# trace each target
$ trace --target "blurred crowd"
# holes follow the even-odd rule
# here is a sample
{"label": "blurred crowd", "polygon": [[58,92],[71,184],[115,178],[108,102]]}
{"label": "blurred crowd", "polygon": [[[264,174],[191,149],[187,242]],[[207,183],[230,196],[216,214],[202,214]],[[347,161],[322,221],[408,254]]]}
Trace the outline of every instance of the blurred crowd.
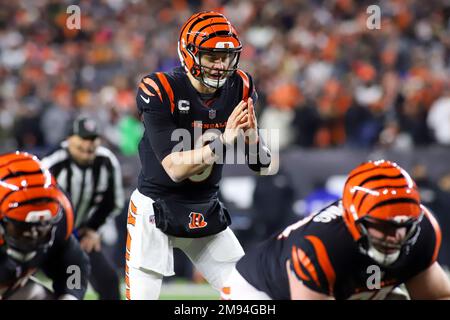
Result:
{"label": "blurred crowd", "polygon": [[[337,0],[167,0],[155,1],[133,0],[23,0],[19,1],[2,1],[0,16],[0,143],[4,149],[46,150],[57,144],[66,134],[68,121],[81,112],[90,114],[100,122],[108,143],[125,155],[134,155],[142,129],[136,115],[135,98],[136,85],[143,75],[159,70],[167,70],[179,64],[176,48],[179,28],[194,11],[215,9],[221,11],[234,23],[244,45],[240,66],[254,76],[259,96],[258,112],[261,127],[280,129],[280,149],[296,145],[308,148],[323,148],[342,146],[369,148],[375,146],[406,148],[434,143],[450,144],[450,2],[443,0],[392,0],[375,2],[381,10],[379,29],[370,28],[372,11],[366,10],[375,1]],[[72,12],[66,10],[72,4],[78,5],[81,13],[81,29],[67,29],[66,23]]]}

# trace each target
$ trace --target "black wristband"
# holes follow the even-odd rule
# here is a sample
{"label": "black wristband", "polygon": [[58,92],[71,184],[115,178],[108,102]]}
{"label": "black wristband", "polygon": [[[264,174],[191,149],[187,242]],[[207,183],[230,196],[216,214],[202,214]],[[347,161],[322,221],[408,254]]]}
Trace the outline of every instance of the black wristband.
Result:
{"label": "black wristband", "polygon": [[[257,144],[252,146],[248,145],[246,147],[246,152],[247,164],[250,169],[254,171],[261,171],[262,168],[269,168],[271,161],[271,155],[270,151],[261,138],[260,138]],[[256,147],[256,153],[250,153],[250,149]]]}

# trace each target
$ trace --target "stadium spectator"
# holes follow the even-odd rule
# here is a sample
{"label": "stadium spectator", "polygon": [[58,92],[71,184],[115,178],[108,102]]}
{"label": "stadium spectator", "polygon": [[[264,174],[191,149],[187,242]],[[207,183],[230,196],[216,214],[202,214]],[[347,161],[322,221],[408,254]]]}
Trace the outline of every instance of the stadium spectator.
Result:
{"label": "stadium spectator", "polygon": [[[9,115],[24,125],[23,107],[31,101],[34,109],[44,116],[36,119],[44,126],[39,129],[34,125],[36,118],[31,119],[26,131],[17,132],[14,144],[8,143],[9,148],[38,146],[48,148],[57,143],[62,133],[61,129],[47,130],[52,114],[67,113],[72,109],[85,111],[93,104],[96,113],[107,115],[111,108],[116,108],[119,119],[115,121],[106,115],[103,120],[117,127],[133,108],[134,83],[143,76],[143,70],[168,70],[178,63],[176,48],[171,40],[176,37],[178,26],[196,9],[207,8],[229,13],[246,45],[241,58],[241,66],[255,74],[261,99],[259,114],[276,99],[271,92],[278,84],[287,83],[297,87],[326,120],[321,127],[313,146],[332,147],[337,145],[372,146],[377,143],[377,134],[386,126],[397,123],[399,133],[405,133],[413,144],[431,144],[433,139],[421,135],[429,129],[444,132],[431,121],[422,123],[432,104],[443,96],[442,89],[449,82],[450,54],[449,6],[444,2],[435,1],[422,4],[419,0],[407,1],[384,1],[380,3],[383,15],[380,29],[371,30],[366,27],[368,1],[324,2],[319,5],[314,0],[278,2],[266,0],[250,1],[107,1],[95,4],[85,1],[79,3],[82,16],[80,29],[70,30],[65,26],[68,16],[66,3],[44,0],[36,2],[13,1],[2,5],[0,20],[0,97]],[[372,104],[372,108],[356,109],[356,120],[349,120],[346,137],[343,128],[345,121],[341,115],[352,105],[352,112],[359,105]],[[292,144],[298,122],[289,124],[286,146]],[[339,90],[332,96],[323,93],[331,79],[337,83]],[[405,101],[396,97],[411,88],[415,94]],[[10,120],[0,121],[1,130],[12,130]],[[384,121],[385,114],[396,110],[404,111],[393,113],[392,121]],[[358,129],[364,121],[368,123],[367,128]],[[362,83],[363,79],[372,80],[370,85]],[[68,101],[69,109],[65,108],[63,100]],[[28,117],[37,113],[29,112]],[[54,108],[62,109],[59,113]]]}

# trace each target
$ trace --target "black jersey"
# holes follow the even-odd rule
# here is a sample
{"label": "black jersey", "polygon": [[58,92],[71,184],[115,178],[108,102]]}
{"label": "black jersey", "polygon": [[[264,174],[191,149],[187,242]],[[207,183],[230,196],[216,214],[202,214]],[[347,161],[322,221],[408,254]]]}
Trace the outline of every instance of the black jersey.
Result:
{"label": "black jersey", "polygon": [[[340,200],[315,214],[297,222],[287,228],[279,235],[274,236],[262,244],[256,249],[247,253],[237,264],[237,270],[249,283],[259,290],[268,294],[271,298],[286,300],[290,299],[289,285],[285,261],[290,260],[291,269],[302,283],[314,291],[333,296],[337,299],[383,299],[397,286],[403,283],[427,268],[436,260],[440,245],[441,236],[438,223],[430,212],[424,207],[425,216],[420,223],[420,232],[415,243],[407,254],[401,255],[398,261],[386,268],[378,265],[366,255],[362,253],[349,232],[342,217],[343,210]],[[381,271],[380,285],[370,290],[368,284],[369,277],[374,274],[374,265]]]}
{"label": "black jersey", "polygon": [[139,145],[139,152],[142,168],[139,178],[138,189],[141,193],[152,198],[174,198],[182,200],[203,200],[212,198],[217,194],[218,186],[222,173],[223,164],[215,163],[202,172],[179,183],[172,181],[165,171],[161,163],[164,158],[175,150],[180,151],[192,150],[196,145],[198,137],[208,130],[213,129],[224,132],[228,117],[241,100],[252,97],[256,103],[257,96],[251,76],[238,69],[210,99],[201,96],[193,86],[183,68],[179,67],[167,73],[154,73],[144,77],[140,83],[136,98],[137,105],[145,126],[145,133]]}
{"label": "black jersey", "polygon": [[[54,240],[50,247],[45,250],[38,250],[33,258],[27,262],[21,263],[11,258],[6,252],[7,248],[2,238],[0,236],[0,299],[8,299],[8,297],[25,285],[31,275],[40,270],[44,272],[48,278],[52,279],[52,287],[56,297],[66,294],[70,294],[79,299],[83,298],[87,288],[88,278],[90,270],[89,260],[87,256],[81,249],[77,240],[71,235],[73,226],[73,216],[68,216],[66,213],[56,227]],[[69,278],[79,271],[80,276],[79,281],[71,281]]]}

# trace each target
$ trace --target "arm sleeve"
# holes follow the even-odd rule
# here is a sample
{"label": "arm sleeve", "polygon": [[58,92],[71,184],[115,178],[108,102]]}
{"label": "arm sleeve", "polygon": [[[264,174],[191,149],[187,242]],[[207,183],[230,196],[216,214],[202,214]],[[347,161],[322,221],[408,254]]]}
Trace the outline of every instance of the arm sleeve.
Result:
{"label": "arm sleeve", "polygon": [[[303,239],[298,246],[293,245],[291,252],[291,270],[302,283],[310,289],[314,291],[328,295],[333,295],[334,280],[332,274],[334,271],[331,265],[326,263],[327,258],[323,257],[323,252],[317,252],[313,246],[307,241]],[[322,256],[318,257],[320,253]],[[330,268],[333,270],[331,273]]]}
{"label": "arm sleeve", "polygon": [[177,127],[171,112],[170,102],[165,96],[161,95],[162,90],[155,90],[154,86],[159,84],[158,79],[151,79],[153,86],[141,80],[136,97],[136,103],[144,123],[145,131],[145,140],[149,141],[151,147],[159,161],[161,161],[172,152],[173,148],[178,144],[178,141],[172,141],[172,134]]}
{"label": "arm sleeve", "polygon": [[261,134],[259,132],[259,143],[255,146],[246,145],[246,149],[245,152],[247,164],[252,171],[259,172],[264,168],[269,168],[271,161],[271,153],[264,141]]}

